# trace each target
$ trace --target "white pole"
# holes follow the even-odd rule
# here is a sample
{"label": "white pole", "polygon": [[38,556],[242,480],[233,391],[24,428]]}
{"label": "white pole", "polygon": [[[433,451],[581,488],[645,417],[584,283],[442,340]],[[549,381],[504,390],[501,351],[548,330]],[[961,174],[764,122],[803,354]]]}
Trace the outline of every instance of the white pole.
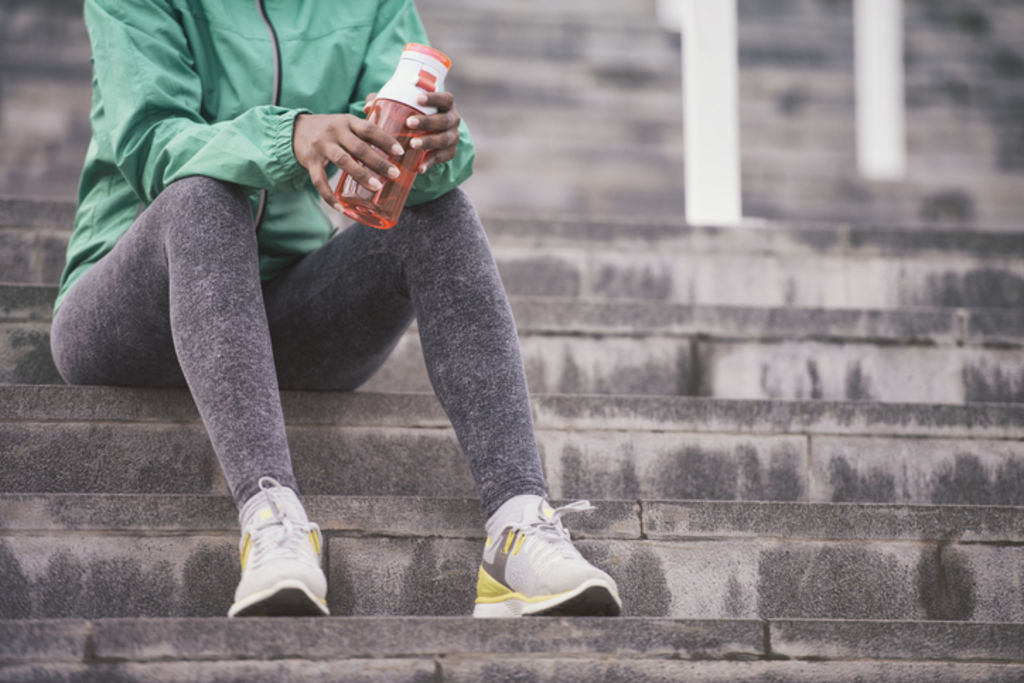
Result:
{"label": "white pole", "polygon": [[656,17],[660,26],[665,29],[673,33],[680,33],[682,25],[681,8],[681,0],[657,0],[655,7]]}
{"label": "white pole", "polygon": [[903,46],[903,11],[902,0],[855,0],[856,117],[858,166],[862,175],[868,180],[902,180],[906,175],[906,157]]}
{"label": "white pole", "polygon": [[742,222],[739,134],[737,0],[683,0],[683,65],[686,214],[687,222],[693,225],[734,225]]}

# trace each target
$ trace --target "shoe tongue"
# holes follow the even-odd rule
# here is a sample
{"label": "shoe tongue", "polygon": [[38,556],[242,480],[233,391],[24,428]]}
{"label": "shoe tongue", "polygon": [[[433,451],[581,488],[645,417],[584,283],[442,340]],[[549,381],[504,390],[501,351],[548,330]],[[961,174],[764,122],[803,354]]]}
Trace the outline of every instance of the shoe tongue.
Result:
{"label": "shoe tongue", "polygon": [[488,535],[492,538],[498,538],[507,527],[533,523],[546,518],[542,516],[541,509],[545,507],[550,508],[540,496],[524,494],[512,498],[505,502],[487,521],[485,525]]}
{"label": "shoe tongue", "polygon": [[257,508],[254,512],[254,521],[257,523],[262,523],[276,518],[274,511],[270,505]]}
{"label": "shoe tongue", "polygon": [[240,521],[243,528],[254,524],[259,525],[280,518],[286,518],[297,524],[303,524],[308,522],[305,512],[297,497],[290,489],[282,487],[280,489],[260,492],[247,502],[240,513]]}
{"label": "shoe tongue", "polygon": [[523,525],[530,525],[540,523],[555,523],[555,510],[547,501],[541,500],[536,506],[530,505],[524,507],[521,512],[518,522]]}
{"label": "shoe tongue", "polygon": [[259,495],[255,499],[251,501],[245,506],[241,512],[240,517],[241,526],[244,528],[255,525],[260,525],[275,519],[274,509],[264,495]]}
{"label": "shoe tongue", "polygon": [[552,521],[555,516],[555,510],[546,501],[542,501],[538,507],[537,513],[539,518],[546,521]]}

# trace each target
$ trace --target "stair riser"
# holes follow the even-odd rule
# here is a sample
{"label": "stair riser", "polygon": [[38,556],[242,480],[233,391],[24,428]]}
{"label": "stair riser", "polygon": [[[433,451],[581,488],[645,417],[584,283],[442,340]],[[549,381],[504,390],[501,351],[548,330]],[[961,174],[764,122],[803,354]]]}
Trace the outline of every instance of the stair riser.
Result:
{"label": "stair riser", "polygon": [[[1020,440],[1024,435],[1024,407],[1014,404],[973,404],[962,406],[935,404],[883,404],[875,402],[834,403],[819,401],[744,401],[655,396],[533,395],[534,422],[539,430],[665,432],[874,436]],[[188,392],[183,389],[147,389],[116,387],[0,384],[0,418],[7,422],[89,422],[198,423],[199,418]],[[443,429],[451,426],[433,394],[391,394],[282,391],[285,420],[293,426],[377,427]]]}
{"label": "stair riser", "polygon": [[[795,434],[665,433],[539,430],[537,434],[550,492],[555,497],[617,499],[639,498],[1000,505],[1024,505],[1024,443],[1017,440],[835,436]],[[11,422],[0,431],[0,492],[194,493],[228,493],[204,429],[198,424],[62,424]],[[450,430],[338,428],[291,425],[289,437],[294,468],[302,489],[309,494],[458,496],[477,496],[467,464]]]}
{"label": "stair riser", "polygon": [[55,366],[50,349],[49,322],[6,323],[0,322],[0,383],[15,384],[62,384],[63,382]]}
{"label": "stair riser", "polygon": [[[148,663],[43,664],[0,667],[0,676],[7,683],[33,683],[43,680],[53,683],[70,683],[116,681],[123,683],[159,681],[163,683],[222,683],[226,681],[236,681],[276,683],[282,681],[398,681],[412,683],[435,683],[440,680],[460,680],[456,678],[437,678],[439,666],[433,659],[370,659],[358,657],[353,659],[332,658],[324,660],[245,661],[228,658],[224,661],[191,661]],[[463,667],[453,666],[449,675],[458,676]],[[634,668],[627,665],[623,670],[628,671]],[[990,669],[973,667],[984,672]]]}
{"label": "stair riser", "polygon": [[660,300],[707,306],[784,306],[883,309],[913,306],[1012,307],[1024,305],[1024,269],[1019,262],[994,258],[983,260],[907,256],[882,256],[847,257],[821,253],[785,255],[752,255],[729,253],[687,254],[673,249],[656,251],[616,249],[586,252],[568,247],[546,247],[542,256],[536,247],[499,247],[495,253],[507,291],[514,296],[569,296]]}
{"label": "stair riser", "polygon": [[[496,239],[495,254],[505,287],[511,296],[545,296],[646,299],[706,306],[783,306],[884,309],[915,306],[992,307],[1019,307],[1024,305],[1024,268],[1018,258],[992,255],[983,259],[966,254],[869,254],[845,255],[804,249],[801,253],[697,253],[687,250],[682,230],[675,242],[655,249],[641,242],[627,246],[591,244],[544,247],[503,244],[500,235]],[[56,284],[63,266],[66,235],[38,240],[31,230],[0,231],[0,255],[11,263],[0,263],[0,272],[4,281],[40,284]],[[35,319],[48,319],[53,297],[49,301],[33,300],[31,313]]]}
{"label": "stair riser", "polygon": [[[607,570],[619,583],[627,614],[684,618],[753,618],[932,619],[986,622],[1024,621],[1024,595],[1007,585],[1007,576],[1015,576],[1024,560],[1024,547],[999,545],[765,540],[717,540],[671,542],[584,540],[576,544],[587,557]],[[163,616],[214,616],[226,614],[237,579],[237,532],[167,537],[76,534],[72,536],[9,536],[0,543],[1,582],[0,609],[4,618]],[[482,541],[417,537],[347,537],[328,534],[329,604],[336,615],[463,615],[471,612]]]}
{"label": "stair riser", "polygon": [[[0,227],[0,281],[8,282],[48,284],[57,284],[65,262],[67,243],[70,233],[62,232],[43,234],[45,229],[27,227],[23,228],[7,229]],[[70,222],[62,228],[70,228]]]}
{"label": "stair riser", "polygon": [[[871,400],[887,402],[924,402],[958,404],[974,402],[1024,402],[1024,364],[1019,349],[947,346],[903,346],[853,341],[720,341],[686,337],[646,335],[640,330],[635,337],[603,337],[532,334],[526,329],[521,334],[521,346],[530,390],[537,393],[600,394],[638,394],[676,396],[706,396],[731,399],[778,399]],[[15,323],[0,326],[0,382],[19,384],[51,384],[62,383],[50,355],[47,323]],[[362,389],[377,392],[428,392],[432,390],[416,334],[405,335],[388,361]]]}

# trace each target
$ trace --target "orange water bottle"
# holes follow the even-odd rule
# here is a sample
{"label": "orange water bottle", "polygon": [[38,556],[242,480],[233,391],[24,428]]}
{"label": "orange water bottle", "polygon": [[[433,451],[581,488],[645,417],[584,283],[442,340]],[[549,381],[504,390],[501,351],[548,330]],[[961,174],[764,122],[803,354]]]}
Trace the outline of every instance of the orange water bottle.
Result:
{"label": "orange water bottle", "polygon": [[436,108],[420,105],[417,100],[422,93],[442,90],[451,60],[440,51],[422,44],[410,43],[405,46],[395,73],[379,91],[369,114],[369,121],[376,124],[395,138],[405,151],[398,163],[400,174],[397,179],[382,178],[383,187],[376,191],[363,187],[346,173],[342,175],[335,191],[335,197],[341,204],[346,215],[359,222],[375,228],[388,229],[394,226],[404,206],[412,184],[425,155],[425,150],[410,148],[409,143],[414,137],[423,135],[423,131],[407,128],[406,121],[411,115],[428,115],[436,113]]}

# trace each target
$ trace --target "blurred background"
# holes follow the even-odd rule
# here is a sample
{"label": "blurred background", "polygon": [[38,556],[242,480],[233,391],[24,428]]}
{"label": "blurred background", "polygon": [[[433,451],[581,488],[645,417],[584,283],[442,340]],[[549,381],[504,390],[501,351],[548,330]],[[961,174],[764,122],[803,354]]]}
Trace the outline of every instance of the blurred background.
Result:
{"label": "blurred background", "polygon": [[[1024,7],[1022,0],[910,0],[905,3],[905,40],[908,176],[902,183],[865,182],[856,171],[854,113],[853,12],[851,0],[738,0],[743,211],[747,216],[796,221],[847,221],[859,224],[898,224],[902,227],[1014,229],[1024,210]],[[432,42],[454,57],[449,83],[478,143],[477,173],[467,187],[485,215],[500,212],[660,216],[679,221],[684,201],[680,35],[658,24],[654,0],[418,0]],[[89,47],[81,16],[81,0],[0,0],[0,196],[72,198],[89,134]]]}

